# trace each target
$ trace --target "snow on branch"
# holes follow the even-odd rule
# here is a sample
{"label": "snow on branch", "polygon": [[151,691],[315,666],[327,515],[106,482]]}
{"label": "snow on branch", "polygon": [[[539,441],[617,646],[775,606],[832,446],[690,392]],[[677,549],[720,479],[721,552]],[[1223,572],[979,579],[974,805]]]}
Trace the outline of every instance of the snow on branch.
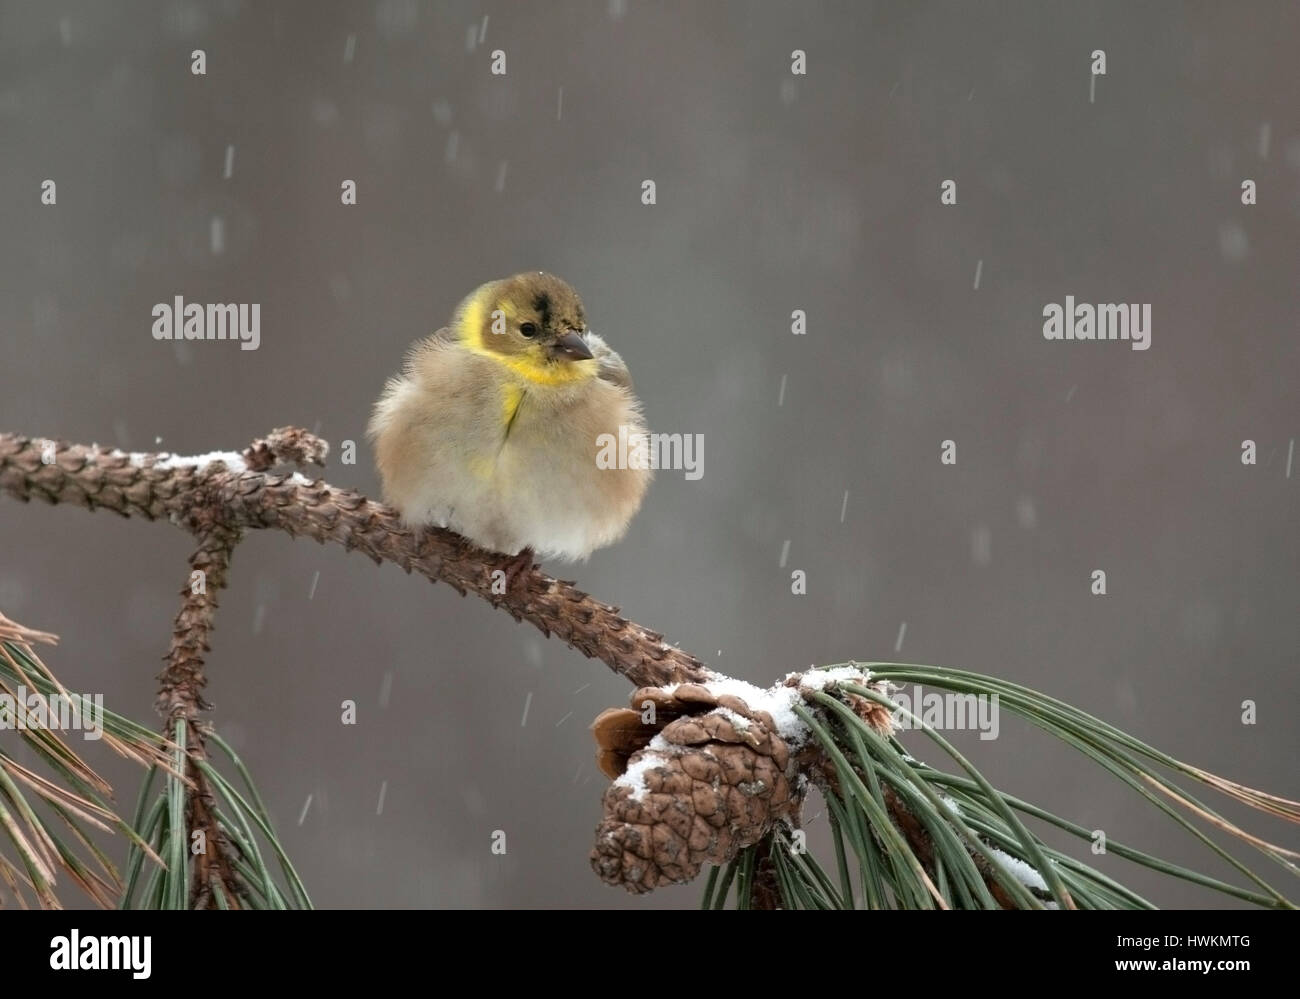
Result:
{"label": "snow on branch", "polygon": [[329,445],[300,428],[281,428],[239,452],[216,452],[196,457],[141,453],[0,433],[0,491],[25,501],[35,498],[52,503],[110,510],[123,516],[168,521],[201,537],[216,526],[230,532],[260,529],[283,531],[362,552],[378,563],[387,561],[436,581],[444,581],[462,594],[474,593],[516,618],[562,640],[589,657],[598,659],[639,687],[708,680],[710,674],[698,659],[664,642],[663,636],[621,616],[618,608],[602,603],[568,582],[552,578],[532,567],[518,576],[505,594],[493,593],[493,570],[509,568],[510,557],[481,550],[450,530],[405,527],[396,511],[361,495],[297,473],[277,474],[271,470],[282,463],[323,464]]}

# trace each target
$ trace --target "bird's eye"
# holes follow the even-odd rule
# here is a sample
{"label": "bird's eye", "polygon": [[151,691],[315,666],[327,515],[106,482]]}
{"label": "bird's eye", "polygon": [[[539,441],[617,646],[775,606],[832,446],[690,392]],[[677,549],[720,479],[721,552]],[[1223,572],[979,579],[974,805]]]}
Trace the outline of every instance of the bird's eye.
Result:
{"label": "bird's eye", "polygon": [[530,339],[537,335],[538,329],[536,324],[532,322],[524,322],[520,327],[520,332],[523,337]]}

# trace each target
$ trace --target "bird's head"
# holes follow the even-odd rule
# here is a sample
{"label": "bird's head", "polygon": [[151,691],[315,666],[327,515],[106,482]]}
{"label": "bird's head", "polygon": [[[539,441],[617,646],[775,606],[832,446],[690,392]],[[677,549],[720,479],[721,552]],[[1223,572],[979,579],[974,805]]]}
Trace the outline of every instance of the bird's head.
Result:
{"label": "bird's head", "polygon": [[456,312],[455,327],[462,343],[478,354],[492,358],[531,382],[544,385],[563,385],[595,377],[598,367],[583,335],[587,330],[583,304],[577,292],[563,280],[543,272],[529,272],[483,285],[466,298]]}

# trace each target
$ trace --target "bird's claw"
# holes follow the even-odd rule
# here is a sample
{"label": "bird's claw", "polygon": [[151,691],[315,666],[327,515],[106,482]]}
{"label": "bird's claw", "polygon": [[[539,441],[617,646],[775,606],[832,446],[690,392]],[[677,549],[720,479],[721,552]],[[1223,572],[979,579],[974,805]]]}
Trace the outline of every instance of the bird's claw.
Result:
{"label": "bird's claw", "polygon": [[505,593],[509,594],[516,590],[517,586],[521,581],[525,573],[533,568],[535,553],[531,547],[526,547],[510,560],[504,568]]}

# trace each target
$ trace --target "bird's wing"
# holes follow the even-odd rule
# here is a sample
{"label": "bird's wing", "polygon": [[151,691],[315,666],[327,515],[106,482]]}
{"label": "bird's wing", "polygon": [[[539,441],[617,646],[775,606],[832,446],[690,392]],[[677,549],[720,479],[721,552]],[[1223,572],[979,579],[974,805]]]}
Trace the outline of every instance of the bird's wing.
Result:
{"label": "bird's wing", "polygon": [[626,365],[618,353],[613,350],[595,333],[587,332],[585,338],[598,364],[598,374],[601,379],[630,391],[633,389],[632,379]]}
{"label": "bird's wing", "polygon": [[426,338],[423,342],[431,346],[437,345],[438,346],[449,345],[457,341],[457,336],[451,326],[441,328]]}
{"label": "bird's wing", "polygon": [[440,329],[428,336],[414,342],[407,351],[406,366],[409,372],[426,352],[451,346],[458,340],[453,328],[449,326]]}

